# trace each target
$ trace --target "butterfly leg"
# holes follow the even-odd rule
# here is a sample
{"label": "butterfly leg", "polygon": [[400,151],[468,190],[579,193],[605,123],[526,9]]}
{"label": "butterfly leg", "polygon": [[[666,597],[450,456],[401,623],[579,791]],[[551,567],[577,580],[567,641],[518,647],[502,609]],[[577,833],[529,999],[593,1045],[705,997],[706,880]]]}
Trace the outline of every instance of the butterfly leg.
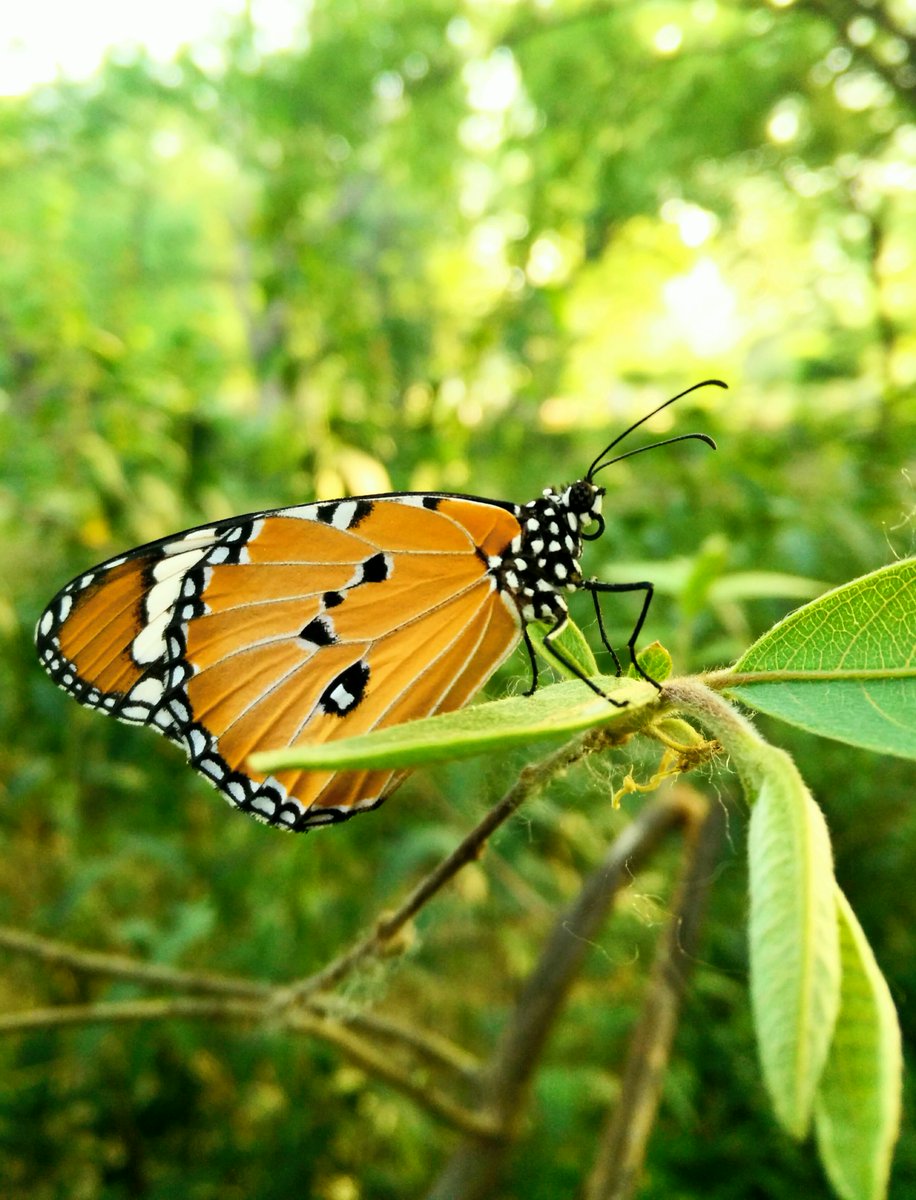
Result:
{"label": "butterfly leg", "polygon": [[608,695],[582,672],[580,668],[557,647],[553,643],[553,639],[557,637],[568,624],[568,615],[564,607],[556,612],[554,625],[543,638],[543,646],[569,671],[589,686],[596,694],[609,701],[613,706],[621,708],[629,706],[627,701],[617,701]]}
{"label": "butterfly leg", "polygon": [[598,617],[599,630],[604,644],[613,657],[618,674],[620,674],[620,665],[618,657],[610,644],[605,631],[598,598],[600,593],[617,593],[639,591],[644,593],[641,610],[626,645],[631,663],[638,674],[661,692],[661,685],[644,671],[637,660],[635,646],[649,609],[654,593],[654,585],[648,581],[620,584],[605,583],[597,580],[587,580],[581,586],[591,592]]}
{"label": "butterfly leg", "polygon": [[527,624],[523,624],[522,631],[525,645],[529,658],[531,670],[531,684],[528,690],[523,694],[527,696],[533,695],[537,688],[538,680],[538,665],[535,651],[528,632]]}
{"label": "butterfly leg", "polygon": [[603,644],[610,654],[612,658],[615,668],[615,674],[618,678],[622,676],[622,669],[620,661],[616,652],[608,637],[603,620],[603,616],[598,598],[598,591],[589,589],[593,601],[600,635]]}

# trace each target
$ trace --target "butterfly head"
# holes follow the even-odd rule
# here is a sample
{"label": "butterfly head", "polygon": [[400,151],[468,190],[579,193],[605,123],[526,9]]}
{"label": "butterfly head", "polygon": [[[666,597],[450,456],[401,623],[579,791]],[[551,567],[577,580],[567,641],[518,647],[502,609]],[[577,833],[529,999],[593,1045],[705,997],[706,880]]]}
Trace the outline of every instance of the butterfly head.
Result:
{"label": "butterfly head", "polygon": [[564,489],[556,499],[566,511],[574,533],[580,538],[586,540],[595,540],[604,532],[605,522],[601,513],[605,489],[596,485],[589,480],[579,480]]}

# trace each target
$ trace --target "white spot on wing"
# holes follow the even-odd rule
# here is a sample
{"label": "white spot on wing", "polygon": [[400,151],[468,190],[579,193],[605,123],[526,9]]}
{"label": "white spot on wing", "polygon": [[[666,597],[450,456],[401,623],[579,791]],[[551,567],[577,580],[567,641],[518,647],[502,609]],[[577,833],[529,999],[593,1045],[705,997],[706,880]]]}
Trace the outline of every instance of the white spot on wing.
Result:
{"label": "white spot on wing", "polygon": [[207,740],[201,730],[196,728],[191,728],[188,732],[185,740],[188,746],[188,750],[192,757],[199,757],[207,747]]}
{"label": "white spot on wing", "polygon": [[225,774],[225,769],[220,761],[214,758],[204,758],[197,766],[197,769],[211,778],[217,780],[221,780]]}
{"label": "white spot on wing", "polygon": [[333,823],[345,810],[336,807],[330,808],[322,809],[314,809],[309,810],[308,823],[311,826],[319,826]]}
{"label": "white spot on wing", "polygon": [[141,631],[134,639],[131,648],[131,656],[138,665],[142,665],[155,662],[166,654],[164,634],[170,618],[170,613],[167,609],[159,614],[154,620],[148,622]]}
{"label": "white spot on wing", "polygon": [[154,579],[158,582],[165,582],[175,578],[180,581],[186,576],[187,572],[205,556],[207,548],[186,550],[181,553],[174,551],[157,562],[152,572]]}
{"label": "white spot on wing", "polygon": [[347,691],[343,684],[338,684],[336,688],[330,694],[330,698],[343,712],[348,709],[355,703],[355,698],[351,693]]}
{"label": "white spot on wing", "polygon": [[180,555],[190,550],[200,548],[205,549],[214,542],[217,535],[214,527],[204,527],[189,532],[179,539],[165,544],[161,549],[164,556]]}
{"label": "white spot on wing", "polygon": [[146,706],[136,705],[124,705],[118,712],[119,719],[129,722],[143,723],[147,722],[149,715],[149,710]]}
{"label": "white spot on wing", "polygon": [[335,508],[330,524],[334,527],[340,530],[345,530],[349,528],[353,520],[356,513],[356,502],[347,500],[340,502]]}
{"label": "white spot on wing", "polygon": [[[156,563],[152,572],[155,583],[146,596],[144,607],[147,623],[133,641],[131,651],[134,661],[141,665],[157,661],[166,654],[165,631],[175,606],[183,592],[188,572],[205,556],[206,549],[179,549],[193,539],[191,534],[184,538],[163,548],[166,556]],[[205,533],[212,537],[213,530],[197,531],[194,536],[198,539]]]}
{"label": "white spot on wing", "polygon": [[317,505],[311,504],[307,504],[278,510],[275,515],[285,517],[308,520],[318,520],[318,512]]}
{"label": "white spot on wing", "polygon": [[154,705],[160,701],[163,695],[164,689],[163,681],[159,677],[150,675],[146,677],[131,689],[128,697],[133,701],[140,701],[148,704]]}
{"label": "white spot on wing", "polygon": [[182,592],[183,585],[188,573],[205,555],[206,549],[199,549],[182,552],[170,551],[169,555],[156,563],[152,573],[156,582],[146,597],[145,610],[148,618],[151,622],[174,606]]}
{"label": "white spot on wing", "polygon": [[150,590],[145,600],[145,609],[148,620],[153,620],[172,609],[180,594],[183,575],[175,575],[155,584]]}
{"label": "white spot on wing", "polygon": [[48,609],[42,616],[39,625],[39,630],[41,634],[46,635],[49,631],[53,623],[53,613]]}

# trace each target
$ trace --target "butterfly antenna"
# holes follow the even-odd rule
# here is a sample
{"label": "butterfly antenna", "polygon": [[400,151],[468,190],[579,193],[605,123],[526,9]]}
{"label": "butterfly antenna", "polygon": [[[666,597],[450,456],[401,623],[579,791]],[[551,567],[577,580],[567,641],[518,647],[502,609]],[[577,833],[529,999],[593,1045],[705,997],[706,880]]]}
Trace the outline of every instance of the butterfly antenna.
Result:
{"label": "butterfly antenna", "polygon": [[712,448],[717,449],[716,441],[708,435],[701,433],[690,433],[673,437],[632,450],[605,462],[592,471],[590,477],[606,467],[646,451],[686,440],[700,440]]}
{"label": "butterfly antenna", "polygon": [[715,449],[715,442],[705,434],[688,434],[658,442],[627,453],[605,462],[601,462],[611,450],[631,433],[662,410],[688,394],[706,386],[716,386],[727,389],[727,384],[717,379],[707,379],[688,388],[668,400],[636,421],[613,440],[596,458],[591,465],[585,477],[589,483],[598,471],[611,464],[646,450],[684,440],[701,440]]}

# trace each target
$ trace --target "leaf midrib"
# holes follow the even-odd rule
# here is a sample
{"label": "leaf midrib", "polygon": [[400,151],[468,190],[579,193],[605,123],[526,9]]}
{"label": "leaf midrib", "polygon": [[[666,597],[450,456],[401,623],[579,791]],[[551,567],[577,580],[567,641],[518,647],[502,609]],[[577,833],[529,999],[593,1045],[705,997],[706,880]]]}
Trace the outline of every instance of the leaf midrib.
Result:
{"label": "leaf midrib", "polygon": [[888,680],[906,680],[916,678],[916,663],[912,666],[872,668],[780,669],[735,672],[728,669],[703,675],[703,682],[718,689],[768,682],[870,682]]}

